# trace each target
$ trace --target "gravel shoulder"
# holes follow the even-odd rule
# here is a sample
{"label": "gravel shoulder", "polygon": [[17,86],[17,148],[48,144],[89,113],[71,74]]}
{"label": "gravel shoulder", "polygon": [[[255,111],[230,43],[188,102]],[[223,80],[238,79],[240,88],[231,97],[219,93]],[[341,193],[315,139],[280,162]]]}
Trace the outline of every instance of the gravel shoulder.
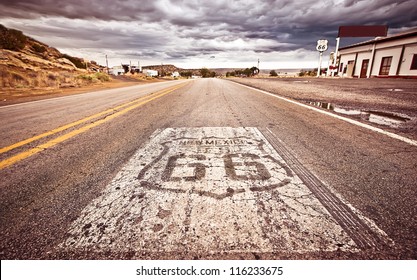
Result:
{"label": "gravel shoulder", "polygon": [[[322,110],[330,110],[337,114],[352,118],[413,139],[417,139],[417,79],[361,79],[317,78],[235,78],[230,80],[246,85],[273,93],[308,104],[312,106],[324,108]],[[381,120],[376,123],[375,120]]]}
{"label": "gravel shoulder", "polygon": [[107,82],[99,82],[79,87],[57,88],[52,87],[48,88],[43,87],[41,88],[0,88],[0,107],[15,104],[40,100],[71,95],[79,94],[96,91],[109,89],[127,87],[136,85],[167,81],[163,79],[142,80],[123,76],[113,76],[111,80]]}

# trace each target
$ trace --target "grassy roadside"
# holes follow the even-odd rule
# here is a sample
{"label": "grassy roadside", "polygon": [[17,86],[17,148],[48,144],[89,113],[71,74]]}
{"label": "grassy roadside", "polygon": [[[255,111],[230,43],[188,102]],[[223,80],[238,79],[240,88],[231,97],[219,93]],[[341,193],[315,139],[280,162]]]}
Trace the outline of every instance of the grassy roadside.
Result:
{"label": "grassy roadside", "polygon": [[106,75],[94,75],[101,73],[96,73],[92,75],[83,74],[78,77],[82,83],[76,86],[62,87],[59,88],[55,87],[43,87],[35,88],[28,87],[4,88],[0,88],[0,106],[3,106],[33,101],[51,98],[71,95],[107,89],[126,87],[141,84],[160,82],[166,80],[156,79],[152,79],[148,80],[144,79],[137,79],[123,76],[115,77],[110,77]]}

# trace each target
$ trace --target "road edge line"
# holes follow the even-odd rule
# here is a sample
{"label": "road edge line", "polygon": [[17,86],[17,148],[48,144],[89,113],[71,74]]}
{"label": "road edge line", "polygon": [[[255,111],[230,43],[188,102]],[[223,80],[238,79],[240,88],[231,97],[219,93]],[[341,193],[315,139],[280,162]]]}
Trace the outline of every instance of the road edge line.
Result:
{"label": "road edge line", "polygon": [[384,130],[352,119],[334,114],[330,112],[324,111],[318,108],[312,107],[294,100],[274,94],[270,92],[249,86],[232,81],[231,81],[243,87],[257,91],[264,94],[268,95],[299,106],[312,110],[337,119],[341,120],[360,127],[365,128],[392,138],[406,143],[410,145],[417,146],[417,141],[397,134],[390,132]]}
{"label": "road edge line", "polygon": [[93,128],[109,121],[117,117],[125,114],[130,111],[150,102],[156,99],[158,99],[177,90],[186,84],[182,84],[179,86],[172,87],[161,91],[154,96],[149,96],[152,98],[145,99],[130,105],[131,106],[125,106],[119,111],[114,111],[114,113],[106,117],[85,125],[75,130],[62,135],[55,138],[28,150],[22,152],[10,157],[0,161],[0,170],[8,167],[33,155],[52,147],[67,140],[71,138],[87,131]]}

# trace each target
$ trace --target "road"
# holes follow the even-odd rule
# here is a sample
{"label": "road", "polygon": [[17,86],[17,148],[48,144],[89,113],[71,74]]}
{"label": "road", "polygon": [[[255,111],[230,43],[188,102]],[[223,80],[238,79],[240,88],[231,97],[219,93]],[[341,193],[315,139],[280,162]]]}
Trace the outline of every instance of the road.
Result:
{"label": "road", "polygon": [[417,250],[417,167],[416,163],[417,147],[413,141],[408,142],[322,112],[230,81],[218,79],[199,79],[190,81],[183,80],[116,89],[0,107],[0,145],[1,259],[114,259],[346,259],[415,259]]}

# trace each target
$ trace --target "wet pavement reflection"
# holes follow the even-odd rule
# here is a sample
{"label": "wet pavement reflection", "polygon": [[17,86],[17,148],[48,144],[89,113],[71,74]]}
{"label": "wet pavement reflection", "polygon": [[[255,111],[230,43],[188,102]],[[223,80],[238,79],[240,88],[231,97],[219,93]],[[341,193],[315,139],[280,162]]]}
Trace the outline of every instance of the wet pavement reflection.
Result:
{"label": "wet pavement reflection", "polygon": [[349,108],[344,108],[335,104],[326,102],[306,102],[307,104],[312,105],[316,107],[325,109],[331,111],[333,111],[340,114],[347,115],[360,119],[368,121],[372,123],[393,127],[398,127],[406,122],[411,120],[411,117],[403,114],[399,114],[391,112],[386,112],[371,110],[365,110]]}

